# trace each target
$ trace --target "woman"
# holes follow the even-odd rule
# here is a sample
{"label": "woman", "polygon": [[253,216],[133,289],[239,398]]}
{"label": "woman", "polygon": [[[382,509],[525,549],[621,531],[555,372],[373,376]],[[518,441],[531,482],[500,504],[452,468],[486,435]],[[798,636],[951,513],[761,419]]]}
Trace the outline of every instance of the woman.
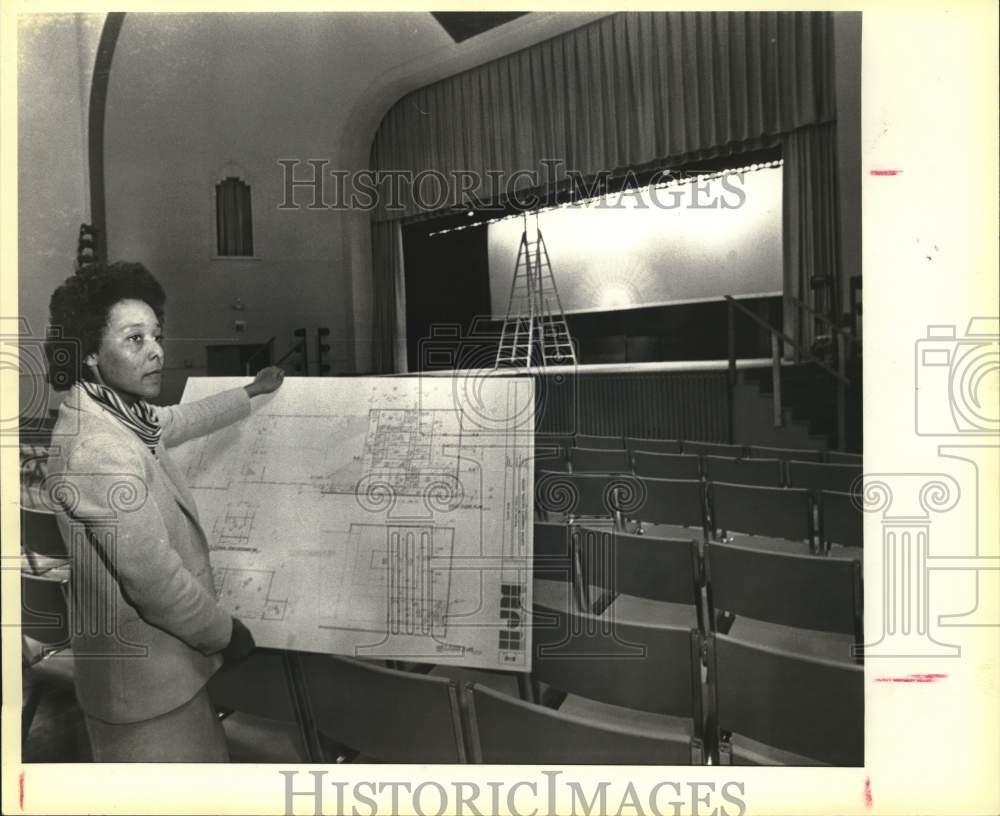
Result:
{"label": "woman", "polygon": [[165,295],[157,280],[139,263],[114,263],[89,266],[55,290],[50,303],[50,324],[62,333],[49,347],[50,380],[55,388],[67,391],[52,436],[61,441],[50,462],[46,488],[73,562],[71,618],[77,697],[83,709],[95,761],[228,761],[225,738],[206,691],[206,682],[224,661],[244,658],[255,645],[248,629],[218,605],[205,538],[193,499],[166,448],[248,417],[251,397],[278,389],[284,373],[276,367],[262,370],[252,384],[185,405],[153,407],[146,401],[159,396],[164,360],[161,332]]}

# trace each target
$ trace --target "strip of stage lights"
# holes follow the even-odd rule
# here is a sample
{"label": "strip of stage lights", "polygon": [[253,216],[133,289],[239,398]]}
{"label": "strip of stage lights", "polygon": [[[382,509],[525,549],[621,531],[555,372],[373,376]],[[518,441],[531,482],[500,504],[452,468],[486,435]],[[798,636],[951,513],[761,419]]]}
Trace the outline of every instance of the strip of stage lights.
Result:
{"label": "strip of stage lights", "polygon": [[[701,184],[724,177],[770,168],[783,166],[783,159],[760,163],[756,163],[742,167],[728,169],[684,177],[672,178],[660,183],[647,185],[644,187],[576,199],[531,210],[529,214],[539,214],[557,209],[585,205],[617,195],[647,190],[661,190],[693,183]],[[429,238],[454,232],[523,217],[524,213],[515,213],[468,223],[427,233]],[[469,211],[469,216],[473,215],[473,211]]]}

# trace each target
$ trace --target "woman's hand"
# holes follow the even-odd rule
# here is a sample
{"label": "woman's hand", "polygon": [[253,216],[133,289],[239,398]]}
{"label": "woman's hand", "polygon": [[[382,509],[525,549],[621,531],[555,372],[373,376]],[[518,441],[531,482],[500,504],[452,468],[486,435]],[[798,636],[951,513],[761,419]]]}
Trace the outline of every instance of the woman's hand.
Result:
{"label": "woman's hand", "polygon": [[281,386],[284,376],[284,370],[277,366],[270,366],[259,371],[256,376],[254,382],[244,387],[250,397],[262,394],[270,393],[276,390]]}
{"label": "woman's hand", "polygon": [[221,652],[225,663],[231,665],[247,658],[256,646],[252,633],[239,618],[233,617],[231,638],[229,643]]}

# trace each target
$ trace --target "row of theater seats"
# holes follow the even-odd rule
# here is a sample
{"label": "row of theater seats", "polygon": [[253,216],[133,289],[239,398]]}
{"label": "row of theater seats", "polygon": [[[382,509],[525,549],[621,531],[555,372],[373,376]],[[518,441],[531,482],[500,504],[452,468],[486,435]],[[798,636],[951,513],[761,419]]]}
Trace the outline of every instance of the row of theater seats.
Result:
{"label": "row of theater seats", "polygon": [[832,463],[804,460],[703,453],[673,453],[640,449],[623,449],[550,446],[538,444],[535,450],[535,468],[543,470],[582,473],[626,473],[655,478],[698,479],[774,487],[789,486],[817,490],[825,489],[846,492],[858,489],[862,470],[860,464]]}
{"label": "row of theater seats", "polygon": [[705,455],[733,458],[757,458],[847,464],[859,466],[863,463],[861,454],[837,451],[719,443],[684,440],[640,437],[579,434],[547,434],[543,432],[535,435],[536,448],[568,448],[603,449],[678,454]]}
{"label": "row of theater seats", "polygon": [[535,472],[535,508],[537,520],[574,521],[592,518],[613,518],[621,529],[687,537],[695,529],[699,538],[723,539],[735,535],[754,536],[753,543],[782,548],[790,552],[829,552],[833,545],[841,546],[841,554],[859,558],[863,540],[862,511],[854,494],[837,491],[766,487],[687,479],[665,479],[613,473],[572,473],[539,470]]}
{"label": "row of theater seats", "polygon": [[[864,739],[863,669],[854,661],[851,648],[861,634],[860,565],[854,560],[787,555],[713,542],[681,541],[623,534],[612,527],[535,523],[533,602],[518,611],[532,625],[531,674],[471,671],[448,666],[399,667],[317,655],[299,655],[309,719],[324,739],[350,746],[355,761],[533,763],[862,765]],[[246,690],[262,686],[249,680],[249,666],[213,679],[213,696],[220,704],[269,716]]]}
{"label": "row of theater seats", "polygon": [[[534,604],[565,609],[598,622],[619,641],[628,643],[636,626],[662,626],[703,636],[705,672],[705,736],[716,761],[806,764],[808,759],[848,765],[859,760],[863,741],[863,670],[860,664],[863,629],[863,595],[860,563],[855,560],[778,552],[738,543],[661,538],[623,533],[609,523],[599,527],[536,522],[534,532]],[[833,720],[822,709],[832,698],[838,698]],[[682,665],[687,661],[675,642],[671,660]],[[640,676],[651,667],[641,660],[633,668]],[[804,678],[810,678],[807,689],[798,687]],[[536,660],[540,634],[536,625]]]}
{"label": "row of theater seats", "polygon": [[[228,714],[225,725],[235,761],[327,761],[333,757],[394,762],[618,763],[668,764],[714,762],[859,765],[863,759],[863,688],[861,667],[832,653],[822,657],[797,648],[799,640],[771,642],[739,632],[739,625],[753,616],[811,627],[842,637],[859,624],[837,619],[844,574],[859,579],[856,561],[846,571],[838,559],[790,556],[713,542],[676,541],[622,534],[613,529],[541,524],[535,526],[534,604],[519,611],[532,622],[532,670],[529,676],[495,672],[449,676],[449,667],[421,667],[261,649],[244,663],[218,673],[209,685],[214,702]],[[58,655],[38,662],[66,666],[67,630],[65,579],[57,570],[24,577],[25,635],[42,655]],[[497,677],[519,680],[512,692],[496,682]],[[38,536],[44,513],[28,521]],[[777,611],[781,597],[799,606]],[[25,710],[25,737],[30,729],[30,710]],[[808,587],[808,592],[787,592],[789,586]],[[708,619],[697,620],[704,605]]]}
{"label": "row of theater seats", "polygon": [[[454,678],[377,662],[258,648],[246,662],[219,671],[209,683],[210,696],[223,717],[232,760],[255,762],[373,761],[402,763],[605,764],[715,764],[863,765],[863,692],[861,668],[746,644],[717,632],[708,635],[678,626],[608,620],[537,604],[532,608],[533,664],[528,692],[521,696],[497,689],[494,681],[461,683]],[[47,626],[39,633],[29,627],[26,635],[47,637],[51,648],[65,647]],[[72,658],[63,650],[45,660],[71,668]],[[30,716],[25,720],[24,739],[30,730]]]}
{"label": "row of theater seats", "polygon": [[[858,764],[863,759],[864,707],[862,655],[863,631],[861,458],[842,454],[657,440],[576,437],[569,440],[536,439],[534,566],[536,604],[555,605],[554,598],[571,597],[576,615],[596,617],[617,632],[624,623],[675,627],[702,637],[703,731],[712,761],[769,764]],[[686,663],[676,643],[670,655],[673,665]]]}
{"label": "row of theater seats", "polygon": [[711,455],[673,454],[638,451],[631,452],[602,449],[574,448],[568,449],[566,458],[536,454],[535,465],[541,469],[580,473],[594,472],[609,473],[626,473],[657,478],[692,479],[704,478],[710,480],[773,487],[791,486],[816,490],[825,489],[848,492],[855,488],[863,470],[858,465],[824,463],[790,460],[747,458],[731,458]]}
{"label": "row of theater seats", "polygon": [[863,763],[863,669],[847,662],[821,660],[745,642],[719,632],[703,634],[696,629],[677,625],[581,612],[535,602],[533,620],[533,700],[518,699],[480,682],[467,687],[474,731],[473,760],[508,763],[518,762],[657,764],[719,763],[809,765],[858,765]]}
{"label": "row of theater seats", "polygon": [[[532,608],[533,666],[522,695],[505,689],[485,672],[445,674],[347,658],[260,650],[245,664],[216,674],[209,687],[216,705],[235,708],[227,730],[234,755],[240,750],[239,717],[255,716],[288,723],[296,720],[294,700],[300,699],[308,727],[299,729],[299,746],[314,741],[318,748],[301,753],[359,761],[442,763],[679,765],[713,763],[812,765],[863,765],[863,673],[859,666],[807,658],[745,644],[725,635],[663,624],[614,621],[537,604]],[[247,746],[246,759],[253,759],[253,746]]]}
{"label": "row of theater seats", "polygon": [[[849,660],[853,645],[862,639],[862,589],[861,562],[853,558],[825,557],[762,548],[741,540],[699,542],[693,539],[637,535],[619,531],[613,525],[591,526],[535,522],[533,576],[548,604],[571,597],[576,611],[600,614],[609,609],[633,619],[650,613],[658,620],[711,631],[721,625],[727,633],[735,620],[744,617],[802,630],[840,635],[826,640],[827,658]],[[632,603],[634,597],[653,601],[653,606]],[[810,644],[793,640],[791,645],[808,650]]]}

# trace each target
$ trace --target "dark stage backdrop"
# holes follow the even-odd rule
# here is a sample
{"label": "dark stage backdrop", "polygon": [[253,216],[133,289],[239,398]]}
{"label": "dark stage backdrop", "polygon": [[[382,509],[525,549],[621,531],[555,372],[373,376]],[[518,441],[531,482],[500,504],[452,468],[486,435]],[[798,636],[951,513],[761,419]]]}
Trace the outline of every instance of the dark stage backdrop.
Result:
{"label": "dark stage backdrop", "polygon": [[436,236],[427,235],[438,228],[432,220],[409,225],[403,228],[408,366],[410,371],[420,371],[428,368],[449,367],[428,359],[427,340],[452,326],[461,334],[467,333],[475,317],[491,315],[486,226],[471,228]]}

